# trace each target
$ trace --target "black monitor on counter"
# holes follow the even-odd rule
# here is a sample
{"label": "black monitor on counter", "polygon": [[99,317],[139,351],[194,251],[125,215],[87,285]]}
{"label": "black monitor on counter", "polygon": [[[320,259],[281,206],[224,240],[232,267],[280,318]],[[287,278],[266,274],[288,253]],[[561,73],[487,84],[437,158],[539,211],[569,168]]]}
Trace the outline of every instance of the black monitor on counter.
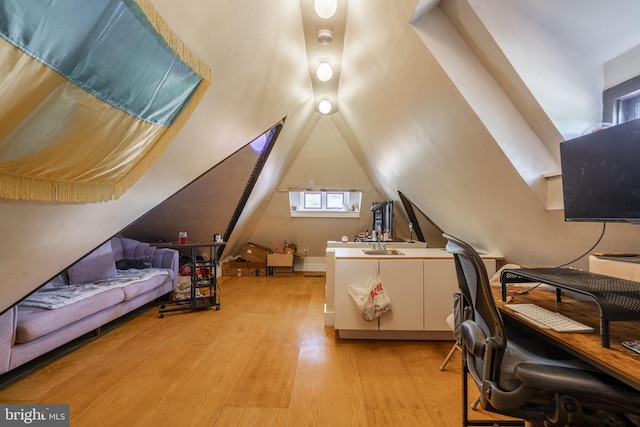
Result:
{"label": "black monitor on counter", "polygon": [[378,202],[374,202],[370,209],[373,215],[372,230],[378,233],[389,233],[390,236],[393,236],[393,201],[389,200],[390,201]]}
{"label": "black monitor on counter", "polygon": [[602,222],[619,222],[640,223],[640,118],[628,122],[593,132],[574,139],[562,142],[560,147],[565,221]]}

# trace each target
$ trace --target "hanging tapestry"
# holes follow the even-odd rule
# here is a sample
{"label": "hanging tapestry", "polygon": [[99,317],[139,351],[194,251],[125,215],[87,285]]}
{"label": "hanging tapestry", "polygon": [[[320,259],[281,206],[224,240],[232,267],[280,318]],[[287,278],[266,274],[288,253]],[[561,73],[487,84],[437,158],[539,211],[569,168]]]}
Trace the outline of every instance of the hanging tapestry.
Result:
{"label": "hanging tapestry", "polygon": [[118,199],[155,162],[189,117],[209,86],[211,70],[192,54],[172,32],[147,0],[0,0],[0,153],[0,198],[71,203],[98,202]]}

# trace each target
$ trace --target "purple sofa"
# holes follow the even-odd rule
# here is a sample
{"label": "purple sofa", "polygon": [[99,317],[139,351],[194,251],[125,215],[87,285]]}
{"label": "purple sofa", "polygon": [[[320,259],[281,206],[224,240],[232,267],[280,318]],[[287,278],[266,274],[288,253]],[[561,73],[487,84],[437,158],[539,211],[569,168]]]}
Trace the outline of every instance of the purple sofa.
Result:
{"label": "purple sofa", "polygon": [[157,248],[133,239],[114,237],[71,266],[66,272],[49,282],[25,299],[0,315],[0,374],[9,371],[89,332],[96,330],[107,323],[174,290],[177,285],[179,254],[175,249]]}

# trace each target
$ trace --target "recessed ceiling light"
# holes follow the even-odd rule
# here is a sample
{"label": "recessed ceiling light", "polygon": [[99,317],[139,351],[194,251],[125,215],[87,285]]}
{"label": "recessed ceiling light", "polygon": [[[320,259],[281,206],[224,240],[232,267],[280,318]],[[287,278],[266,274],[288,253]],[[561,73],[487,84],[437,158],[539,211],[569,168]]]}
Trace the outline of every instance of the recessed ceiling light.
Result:
{"label": "recessed ceiling light", "polygon": [[317,68],[316,73],[317,76],[320,81],[325,82],[329,81],[332,77],[333,73],[333,70],[328,60],[324,59],[325,60],[321,60]]}
{"label": "recessed ceiling light", "polygon": [[325,115],[330,113],[332,109],[332,104],[329,99],[325,98],[324,98],[319,102],[318,107],[318,109],[321,114],[325,114]]}
{"label": "recessed ceiling light", "polygon": [[327,29],[322,29],[318,31],[317,35],[317,39],[319,43],[323,45],[327,45],[331,43],[332,41],[332,31]]}
{"label": "recessed ceiling light", "polygon": [[324,19],[328,19],[334,15],[337,9],[337,0],[314,0],[314,8],[317,15]]}

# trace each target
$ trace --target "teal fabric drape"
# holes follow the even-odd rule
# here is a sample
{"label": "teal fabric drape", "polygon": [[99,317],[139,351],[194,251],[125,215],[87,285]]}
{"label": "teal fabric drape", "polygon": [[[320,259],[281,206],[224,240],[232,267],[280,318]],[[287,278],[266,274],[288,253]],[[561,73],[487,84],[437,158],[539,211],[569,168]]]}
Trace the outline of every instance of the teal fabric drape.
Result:
{"label": "teal fabric drape", "polygon": [[108,103],[138,118],[163,126],[170,125],[201,81],[201,77],[178,57],[151,25],[136,3],[130,0],[1,0],[0,5],[0,36],[38,60],[46,64],[80,87]]}
{"label": "teal fabric drape", "polygon": [[99,202],[117,199],[133,185],[159,157],[187,121],[210,86],[211,69],[192,53],[171,30],[148,0],[0,0],[0,199],[32,200],[76,203]]}

